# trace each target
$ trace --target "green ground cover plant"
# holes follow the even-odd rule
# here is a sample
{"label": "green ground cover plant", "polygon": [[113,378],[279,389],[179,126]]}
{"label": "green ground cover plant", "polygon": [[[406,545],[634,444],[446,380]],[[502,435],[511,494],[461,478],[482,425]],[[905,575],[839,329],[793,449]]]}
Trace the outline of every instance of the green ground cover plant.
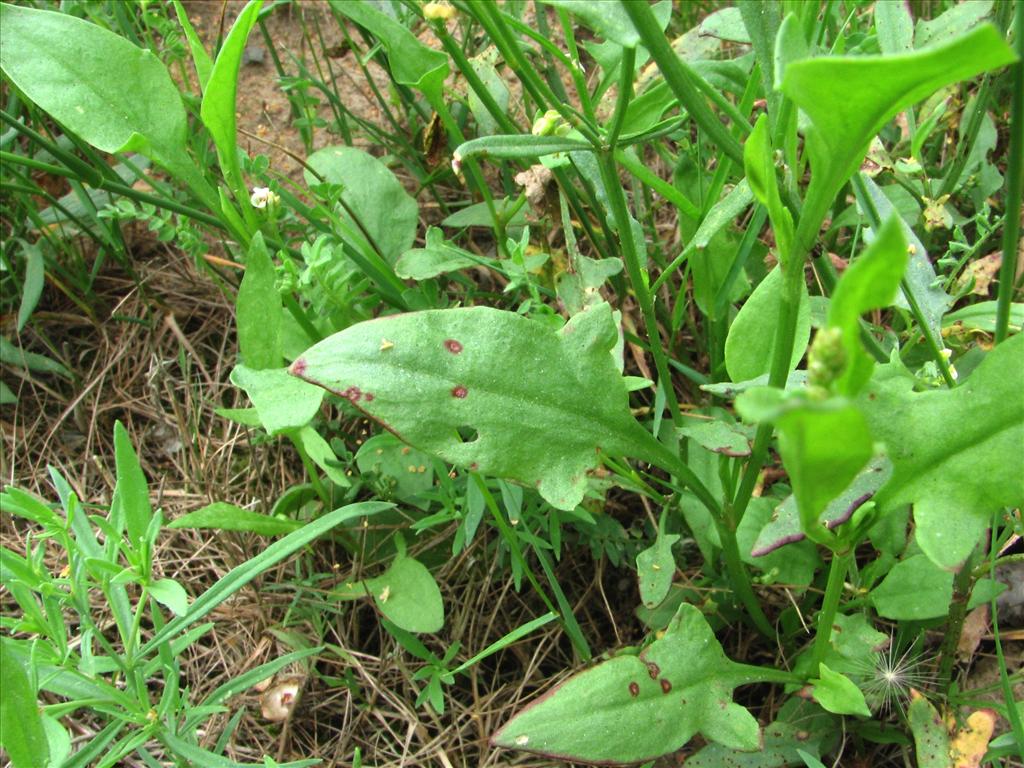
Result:
{"label": "green ground cover plant", "polygon": [[[292,448],[307,478],[254,510],[220,500],[169,520],[151,507],[150,488],[123,424],[114,426],[116,489],[108,507],[84,504],[58,469],[50,470],[59,505],[10,486],[1,499],[21,538],[0,550],[4,590],[2,745],[13,766],[241,764],[225,755],[242,709],[212,741],[205,730],[230,698],[284,669],[337,651],[322,641],[245,672],[199,700],[182,683],[181,657],[213,627],[207,617],[272,567],[320,543],[343,553],[361,575],[348,580],[309,571],[288,584],[305,610],[331,616],[366,604],[404,657],[422,717],[443,715],[475,668],[547,629],[566,641],[574,663],[488,736],[490,755],[598,764],[650,763],[678,753],[696,766],[844,765],[879,755],[930,768],[993,765],[1022,756],[1024,714],[998,626],[999,568],[1020,562],[1024,484],[1024,306],[1021,302],[1022,3],[908,4],[747,0],[714,9],[643,0],[392,2],[329,0],[323,7],[375,99],[378,121],[353,113],[328,63],[287,75],[265,24],[290,3],[245,2],[210,50],[178,2],[119,5],[0,3],[0,67],[3,73],[4,302],[19,332],[31,323],[47,282],[93,317],[92,285],[103,263],[82,257],[86,241],[131,273],[123,227],[137,220],[191,257],[234,301],[237,348],[229,378],[247,405],[218,407],[218,416]],[[263,34],[305,148],[301,179],[274,172],[238,140],[238,76],[257,29]],[[455,595],[434,577],[440,562],[468,555],[484,548],[505,582],[537,608],[530,619],[469,649],[443,639]],[[597,648],[557,567],[566,561],[630,568],[635,643]],[[153,573],[153,548],[170,530],[231,531],[261,537],[261,550],[198,591]],[[969,613],[989,606],[999,695],[984,706],[960,688],[957,652]],[[36,376],[77,377],[56,355],[30,350],[4,337],[4,363]],[[65,722],[88,710],[105,724],[89,745],[74,747]],[[362,574],[368,541],[387,563]],[[61,198],[41,186],[39,173],[70,186]],[[5,383],[0,402],[19,399]]]}

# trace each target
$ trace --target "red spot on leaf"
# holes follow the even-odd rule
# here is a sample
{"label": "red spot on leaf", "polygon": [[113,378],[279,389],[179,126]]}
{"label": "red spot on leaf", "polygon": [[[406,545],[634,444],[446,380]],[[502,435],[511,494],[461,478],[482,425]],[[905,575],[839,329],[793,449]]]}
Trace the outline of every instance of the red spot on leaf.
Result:
{"label": "red spot on leaf", "polygon": [[652,680],[657,680],[660,674],[660,668],[657,664],[653,663],[647,663],[648,673]]}
{"label": "red spot on leaf", "polygon": [[359,387],[355,386],[351,386],[343,392],[341,395],[353,403],[357,403],[363,395]]}
{"label": "red spot on leaf", "polygon": [[453,354],[459,354],[463,349],[463,345],[458,341],[454,339],[448,339],[444,341],[444,346],[446,350]]}
{"label": "red spot on leaf", "polygon": [[456,385],[451,391],[452,396],[461,399],[467,398],[468,392],[466,387],[462,385]]}
{"label": "red spot on leaf", "polygon": [[671,682],[666,679],[660,679],[660,685],[662,690],[664,694],[668,694],[672,688]]}
{"label": "red spot on leaf", "polygon": [[468,467],[471,471],[475,471],[479,468],[477,467],[479,466],[477,462],[472,462]]}
{"label": "red spot on leaf", "polygon": [[293,363],[291,367],[291,373],[296,376],[302,377],[307,367],[307,361],[302,358],[298,358]]}
{"label": "red spot on leaf", "polygon": [[634,698],[638,696],[640,691],[638,683],[635,681],[629,682],[629,689],[630,695]]}
{"label": "red spot on leaf", "polygon": [[375,396],[371,393],[368,392],[363,395],[363,397],[366,402],[370,402],[374,400]]}

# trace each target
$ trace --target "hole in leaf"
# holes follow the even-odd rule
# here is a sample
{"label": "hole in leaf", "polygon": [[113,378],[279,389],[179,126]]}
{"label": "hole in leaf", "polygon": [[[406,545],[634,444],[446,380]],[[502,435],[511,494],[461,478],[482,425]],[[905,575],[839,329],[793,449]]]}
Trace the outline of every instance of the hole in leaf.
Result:
{"label": "hole in leaf", "polygon": [[455,428],[461,442],[466,443],[471,443],[475,441],[479,438],[479,433],[475,428],[469,425],[463,425]]}

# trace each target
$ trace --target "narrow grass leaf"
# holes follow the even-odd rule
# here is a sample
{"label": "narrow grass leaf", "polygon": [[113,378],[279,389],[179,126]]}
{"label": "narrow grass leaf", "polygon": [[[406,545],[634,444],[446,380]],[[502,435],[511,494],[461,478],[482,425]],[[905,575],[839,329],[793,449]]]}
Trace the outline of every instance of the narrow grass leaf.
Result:
{"label": "narrow grass leaf", "polygon": [[265,515],[240,508],[225,502],[215,502],[202,508],[178,517],[164,527],[172,529],[191,529],[224,530],[250,532],[265,536],[285,535],[303,527],[299,521]]}
{"label": "narrow grass leaf", "polygon": [[393,504],[381,502],[363,502],[339,508],[293,532],[270,545],[257,556],[234,568],[194,601],[187,614],[177,617],[162,628],[140,649],[140,655],[152,652],[157,646],[204,617],[259,575],[340,524],[359,517],[371,515],[392,508]]}

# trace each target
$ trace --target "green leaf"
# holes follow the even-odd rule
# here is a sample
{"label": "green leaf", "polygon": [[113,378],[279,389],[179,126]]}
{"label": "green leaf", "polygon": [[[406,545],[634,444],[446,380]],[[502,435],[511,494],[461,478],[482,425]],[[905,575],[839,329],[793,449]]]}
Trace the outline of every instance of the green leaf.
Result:
{"label": "green leaf", "polygon": [[[909,260],[905,275],[906,284],[916,300],[929,327],[936,338],[940,338],[943,315],[953,302],[952,297],[947,294],[942,286],[942,281],[938,279],[928,254],[923,245],[911,228],[898,214],[895,206],[883,189],[879,188],[870,178],[861,175],[870,199],[881,221],[886,222],[891,218],[898,218],[905,239],[908,244]],[[896,306],[909,310],[910,305],[901,291],[896,298]],[[871,244],[874,240],[877,233],[869,226],[865,231],[865,241]]]}
{"label": "green leaf", "polygon": [[[980,330],[990,333],[995,333],[997,304],[996,300],[973,304],[943,316],[943,328],[954,327],[958,324],[965,330]],[[1024,303],[1012,303],[1010,307],[1010,333],[1019,333],[1024,327]]]}
{"label": "green leaf", "polygon": [[[783,287],[782,270],[777,266],[764,278],[744,304],[730,327],[725,346],[725,360],[728,373],[733,382],[742,382],[769,373]],[[806,287],[802,282],[802,287],[791,366],[795,368],[805,352],[810,336],[810,302]]]}
{"label": "green leaf", "polygon": [[875,439],[885,441],[895,474],[875,499],[885,510],[907,503],[913,503],[917,542],[932,561],[944,568],[953,568],[963,561],[977,544],[996,510],[1024,505],[1024,475],[1019,464],[1020,448],[1024,441],[1024,399],[1020,395],[1020,373],[1024,368],[1024,335],[1015,335],[992,350],[964,383],[954,389],[914,393],[912,379],[902,376],[874,376],[859,400]]}
{"label": "green leaf", "polygon": [[[628,16],[619,3],[605,2],[592,2],[592,0],[543,0],[544,4],[564,9],[578,18],[583,24],[605,39],[627,48],[636,47],[641,41],[640,37]],[[652,8],[662,31],[666,28],[671,10],[671,4],[659,3]]]}
{"label": "green leaf", "polygon": [[[804,587],[810,584],[821,563],[816,546],[808,540],[798,544],[796,538],[791,539],[792,545],[781,549],[773,548],[763,553],[754,551],[758,533],[773,523],[776,514],[774,500],[766,497],[752,498],[736,532],[737,541],[743,561],[767,574],[773,574],[773,582]],[[795,504],[792,504],[794,523],[799,532],[799,521],[795,513]],[[805,538],[801,532],[799,539]]]}
{"label": "green leaf", "polygon": [[639,656],[620,655],[573,676],[514,717],[491,739],[495,745],[534,752],[557,759],[615,764],[646,761],[679,749],[698,733],[709,739],[740,750],[755,750],[761,745],[758,723],[746,709],[732,702],[732,689],[749,681],[746,671],[726,657],[701,612],[694,605],[682,604],[663,636],[646,648]]}
{"label": "green leaf", "polygon": [[117,421],[114,428],[115,461],[117,477],[111,507],[111,513],[116,531],[125,529],[132,547],[138,547],[145,536],[152,518],[152,513],[147,482],[127,431],[121,422]]}
{"label": "green leaf", "polygon": [[22,295],[17,318],[17,333],[21,332],[37,305],[43,289],[45,280],[45,264],[41,250],[37,244],[27,244],[22,247],[21,252],[25,260],[25,273],[22,288]]}
{"label": "green leaf", "polygon": [[910,9],[904,2],[877,2],[874,7],[874,21],[880,49],[883,54],[902,54],[911,51],[913,47],[914,27]]}
{"label": "green leaf", "polygon": [[694,421],[679,429],[679,433],[694,440],[709,451],[732,457],[749,456],[751,449],[748,438],[740,429],[719,419],[708,421]]}
{"label": "green leaf", "polygon": [[517,134],[507,135],[503,134],[477,138],[461,144],[455,151],[455,157],[463,161],[470,159],[481,159],[489,157],[501,159],[530,159],[561,152],[582,151],[593,151],[593,146],[587,142],[577,139],[554,136],[538,136],[526,134]]}
{"label": "green leaf", "polygon": [[236,94],[239,68],[248,36],[256,20],[263,0],[249,0],[236,19],[222,45],[214,63],[204,90],[200,113],[203,122],[214,141],[221,169],[227,179],[237,188],[241,189],[244,182],[238,165],[236,115]]}
{"label": "green leaf", "polygon": [[544,498],[559,509],[572,510],[582,499],[587,486],[587,472],[599,466],[600,454],[629,455],[655,462],[664,459],[662,447],[631,416],[625,385],[611,354],[618,335],[608,304],[600,304],[573,318],[560,332],[516,314],[484,307],[430,311],[395,315],[355,325],[315,345],[294,363],[290,372],[346,398],[409,444],[448,461],[492,476],[510,478],[538,488]]}
{"label": "green leaf", "polygon": [[[846,489],[832,499],[819,516],[818,524],[830,530],[845,522],[888,481],[892,473],[892,466],[886,457],[878,457],[871,460]],[[769,521],[762,528],[752,549],[752,555],[757,558],[766,555],[787,544],[805,539],[795,498],[792,494],[777,506]]]}
{"label": "green leaf", "polygon": [[[326,182],[343,187],[341,197],[346,209],[338,212],[339,217],[357,234],[355,240],[366,238],[373,251],[380,255],[388,264],[394,265],[401,255],[412,247],[418,223],[418,206],[394,174],[384,163],[365,152],[354,147],[330,146],[313,153],[307,160],[308,166],[322,176]],[[307,169],[306,178],[308,185],[319,182]]]}
{"label": "green leaf", "polygon": [[671,586],[676,569],[676,565],[671,547],[680,539],[680,535],[659,533],[654,545],[640,552],[636,558],[636,562],[641,600],[649,608],[654,608],[663,601]]}
{"label": "green leaf", "polygon": [[846,489],[872,456],[873,444],[864,417],[855,406],[831,401],[826,403],[802,405],[786,411],[776,422],[779,432],[779,451],[791,482],[804,533],[813,540],[821,542],[824,529],[819,520],[821,514],[832,500]]}
{"label": "green leaf", "polygon": [[387,52],[390,75],[400,84],[409,86],[425,93],[439,96],[449,72],[448,57],[443,52],[434,50],[421,42],[400,23],[366,3],[343,0],[329,0],[332,9],[370,31],[381,43]]}
{"label": "green leaf", "polygon": [[794,234],[794,226],[792,216],[782,203],[778,189],[771,138],[769,134],[768,116],[763,114],[757,121],[751,133],[744,144],[744,168],[747,180],[754,195],[760,203],[767,208],[777,242],[780,262],[784,264],[788,263]]}
{"label": "green leaf", "polygon": [[189,45],[201,92],[205,91],[213,67],[213,63],[202,42],[195,31],[180,0],[173,0],[175,12]]}
{"label": "green leaf", "polygon": [[0,3],[0,68],[30,99],[74,133],[104,152],[140,152],[175,173],[192,164],[185,150],[187,142],[186,114],[179,94],[164,65],[152,51],[141,49],[114,33],[71,15]]}
{"label": "green leaf", "polygon": [[336,485],[343,488],[351,487],[351,483],[344,470],[338,463],[338,459],[334,451],[326,440],[312,427],[307,425],[301,428],[294,438],[302,447],[308,456],[327,476]]}
{"label": "green leaf", "polygon": [[230,377],[232,383],[245,389],[257,411],[264,429],[271,435],[305,426],[317,412],[323,399],[324,392],[288,375],[288,370],[284,368],[261,370],[253,370],[243,365],[238,365],[232,371]]}
{"label": "green leaf", "polygon": [[184,588],[175,580],[168,578],[164,578],[152,583],[148,587],[149,594],[158,602],[168,608],[177,616],[185,615],[188,611],[189,601],[188,595]]}
{"label": "green leaf", "polygon": [[914,34],[914,45],[918,48],[937,44],[956,37],[965,31],[975,26],[991,12],[994,0],[968,0],[953,5],[936,17],[930,20],[922,19],[918,21]]}
{"label": "green leaf", "polygon": [[[372,473],[378,475],[387,483],[394,486],[395,494],[400,498],[408,498],[424,492],[432,487],[434,478],[433,461],[424,453],[406,445],[399,439],[389,432],[383,432],[368,439],[360,448],[355,457],[359,472],[365,474]],[[471,482],[467,487],[467,493],[472,494],[476,486]],[[483,503],[481,498],[481,513]]]}
{"label": "green leaf", "polygon": [[243,509],[225,502],[215,502],[202,508],[178,517],[165,526],[171,529],[208,529],[252,532],[264,536],[274,536],[287,534],[302,527],[302,523],[294,520],[270,516]]}
{"label": "green leaf", "polygon": [[366,587],[384,616],[406,631],[417,633],[432,633],[440,630],[444,622],[444,608],[441,594],[436,582],[428,569],[417,560],[404,556],[398,556],[383,575],[366,581]]}
{"label": "green leaf", "polygon": [[761,748],[751,753],[727,748],[717,744],[709,744],[684,761],[686,768],[795,768],[799,763],[801,750],[808,750],[814,754],[826,753],[837,736],[837,718],[822,711],[814,702],[792,697],[780,709],[775,721],[763,729],[763,742]]}
{"label": "green leaf", "polygon": [[427,231],[425,247],[407,250],[400,256],[395,265],[395,273],[400,278],[421,281],[476,265],[480,261],[470,253],[455,246],[445,239],[441,230],[431,226]]}
{"label": "green leaf", "polygon": [[859,688],[847,677],[830,669],[822,662],[819,666],[819,679],[813,682],[813,695],[816,701],[825,709],[836,714],[847,714],[871,717],[871,713]]}
{"label": "green leaf", "polygon": [[786,66],[781,88],[811,119],[813,126],[806,137],[813,177],[806,198],[818,197],[831,201],[844,183],[856,170],[866,154],[870,141],[893,116],[942,87],[1011,63],[1016,57],[993,26],[985,25],[946,44],[907,54],[882,56],[832,56],[800,60]]}
{"label": "green leaf", "polygon": [[282,361],[282,302],[277,288],[274,264],[264,242],[262,234],[257,232],[251,240],[246,257],[246,269],[238,291],[236,306],[238,341],[241,359],[247,367],[254,370],[271,369],[279,367]]}
{"label": "green leaf", "polygon": [[946,616],[953,594],[953,573],[937,566],[925,555],[918,553],[896,564],[877,587],[870,594],[870,599],[881,617],[898,620],[924,620]]}
{"label": "green leaf", "polygon": [[175,636],[189,626],[203,618],[259,575],[340,524],[356,518],[375,514],[393,508],[392,504],[380,502],[361,502],[339,508],[307,524],[301,528],[274,542],[253,558],[235,567],[195,600],[185,615],[177,617],[156,632],[139,650],[139,655],[144,656],[152,651],[160,644]]}
{"label": "green leaf", "polygon": [[54,768],[64,765],[72,750],[72,744],[71,737],[67,730],[59,720],[43,713],[41,721],[48,743],[50,765]]}
{"label": "green leaf", "polygon": [[942,717],[925,697],[915,691],[911,695],[912,700],[908,709],[908,719],[914,738],[918,768],[950,768],[950,735]]}
{"label": "green leaf", "polygon": [[43,726],[37,697],[26,672],[26,665],[11,652],[10,641],[3,637],[0,641],[0,681],[3,692],[0,702],[0,744],[6,751],[14,768],[38,768],[47,764],[49,760],[48,742]]}
{"label": "green leaf", "polygon": [[0,337],[0,361],[5,365],[15,365],[28,371],[40,373],[52,373],[68,379],[74,378],[69,370],[62,364],[43,355],[30,352],[14,345],[4,337]]}
{"label": "green leaf", "polygon": [[5,382],[0,381],[0,405],[14,404],[18,402],[17,396],[8,386]]}
{"label": "green leaf", "polygon": [[[470,227],[493,227],[493,222],[486,202],[480,202],[465,207],[451,214],[441,221],[441,225],[445,227],[457,228]],[[505,218],[516,202],[506,197],[494,200],[495,212]],[[521,227],[527,225],[525,207],[520,207],[512,217],[506,220],[506,227]]]}
{"label": "green leaf", "polygon": [[906,269],[908,256],[898,217],[891,217],[881,227],[876,238],[861,256],[857,258],[845,272],[836,286],[829,305],[828,326],[839,329],[842,335],[842,346],[845,353],[845,367],[834,383],[835,391],[844,395],[855,395],[870,379],[875,363],[865,350],[860,337],[860,316],[872,309],[888,307],[897,294],[901,279]]}

